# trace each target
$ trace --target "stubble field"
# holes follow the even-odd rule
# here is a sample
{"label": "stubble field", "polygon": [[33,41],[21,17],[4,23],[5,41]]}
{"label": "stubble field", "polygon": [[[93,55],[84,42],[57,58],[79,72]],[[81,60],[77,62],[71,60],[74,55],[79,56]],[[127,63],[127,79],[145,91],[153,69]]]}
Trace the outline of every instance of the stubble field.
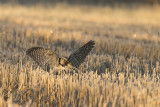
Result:
{"label": "stubble field", "polygon": [[[160,106],[160,74],[160,66],[159,62],[160,58],[160,14],[159,16],[160,6],[155,6],[151,7],[145,6],[137,7],[132,5],[132,8],[126,7],[92,6],[66,5],[68,4],[26,6],[16,5],[1,5],[0,6],[0,106],[30,106],[32,107],[37,106],[41,107],[46,106],[62,106],[73,107],[71,106],[90,107],[100,106],[107,107],[126,107],[131,106],[135,107],[142,106]],[[57,76],[54,72],[56,71],[47,72],[40,69],[34,63],[25,53],[27,49],[33,46],[40,46],[49,48],[56,52],[60,56],[69,56],[71,52],[90,40],[94,40],[96,44],[94,48],[79,69],[81,72],[78,73],[58,71],[60,72]]]}

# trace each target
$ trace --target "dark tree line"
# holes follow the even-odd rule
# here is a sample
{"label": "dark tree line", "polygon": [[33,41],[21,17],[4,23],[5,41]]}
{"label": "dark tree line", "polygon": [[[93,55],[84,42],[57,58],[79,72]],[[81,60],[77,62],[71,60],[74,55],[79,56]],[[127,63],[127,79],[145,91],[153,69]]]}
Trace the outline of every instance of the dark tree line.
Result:
{"label": "dark tree line", "polygon": [[137,3],[142,4],[152,4],[150,5],[155,4],[160,4],[160,0],[0,0],[1,3],[9,3],[7,2],[14,3],[12,2],[23,4],[29,4],[44,3],[54,3],[52,4],[60,2],[73,3],[77,3],[82,4],[80,3],[85,4],[108,4],[112,3],[110,4],[114,3],[112,4],[117,3],[126,3],[131,4],[129,3],[133,4],[135,3],[139,4]]}

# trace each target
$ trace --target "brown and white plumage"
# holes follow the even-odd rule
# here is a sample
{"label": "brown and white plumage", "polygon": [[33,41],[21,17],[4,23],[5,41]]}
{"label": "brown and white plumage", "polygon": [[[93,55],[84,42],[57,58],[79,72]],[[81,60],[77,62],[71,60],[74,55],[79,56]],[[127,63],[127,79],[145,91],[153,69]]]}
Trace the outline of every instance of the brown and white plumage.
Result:
{"label": "brown and white plumage", "polygon": [[95,42],[91,40],[92,41],[90,41],[81,47],[77,50],[72,53],[71,54],[68,59],[68,61],[72,63],[73,65],[73,67],[74,65],[77,69],[84,60],[89,53],[92,49],[94,46]]}
{"label": "brown and white plumage", "polygon": [[51,50],[46,48],[40,47],[33,47],[27,50],[26,53],[29,56],[41,67],[43,68],[41,69],[47,70],[49,72],[51,68],[58,67],[63,67],[78,68],[92,49],[94,46],[95,42],[91,40],[92,41],[90,41],[81,47],[77,50],[71,53],[71,54],[68,59],[67,59],[63,57],[58,57],[56,53],[55,53]]}

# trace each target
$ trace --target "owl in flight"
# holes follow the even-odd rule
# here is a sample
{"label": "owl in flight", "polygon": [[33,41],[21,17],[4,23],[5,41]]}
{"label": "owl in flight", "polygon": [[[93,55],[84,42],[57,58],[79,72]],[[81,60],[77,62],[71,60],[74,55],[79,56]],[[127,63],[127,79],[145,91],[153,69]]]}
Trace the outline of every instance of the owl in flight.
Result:
{"label": "owl in flight", "polygon": [[68,58],[68,59],[64,57],[58,57],[58,55],[53,51],[47,48],[39,47],[33,47],[27,50],[26,53],[29,56],[35,61],[38,65],[39,66],[44,70],[50,71],[50,69],[57,68],[65,68],[78,69],[78,68],[92,49],[94,47],[95,43],[94,41],[90,40],[90,41],[81,47],[77,50],[73,51]]}

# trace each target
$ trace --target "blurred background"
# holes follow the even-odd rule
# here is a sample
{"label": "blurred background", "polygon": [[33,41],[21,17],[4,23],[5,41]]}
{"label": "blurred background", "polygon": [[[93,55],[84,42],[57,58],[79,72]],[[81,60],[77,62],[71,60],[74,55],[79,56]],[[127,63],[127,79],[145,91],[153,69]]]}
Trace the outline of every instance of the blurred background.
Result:
{"label": "blurred background", "polygon": [[64,2],[76,4],[89,4],[98,5],[96,4],[106,5],[118,3],[132,4],[133,3],[140,4],[142,5],[147,4],[151,5],[159,3],[158,4],[160,3],[160,0],[0,0],[2,3],[12,2],[16,3],[14,2],[18,3],[23,4],[29,4],[44,3],[57,3]]}
{"label": "blurred background", "polygon": [[[117,56],[122,56],[128,58],[135,56],[139,58],[146,59],[152,59],[155,61],[159,60],[160,56],[159,52],[160,36],[160,21],[159,23],[160,15],[159,16],[160,8],[160,0],[0,0],[0,18],[1,50],[0,55],[3,56],[1,60],[4,61],[6,58],[14,64],[18,63],[18,58],[22,55],[24,58],[25,54],[25,50],[33,46],[42,46],[50,48],[57,52],[58,54],[68,56],[71,51],[85,43],[90,40],[96,40],[96,48],[94,51],[95,54],[102,55],[108,55],[114,58]],[[10,60],[16,56],[15,60]],[[64,50],[64,54],[60,53]]]}

